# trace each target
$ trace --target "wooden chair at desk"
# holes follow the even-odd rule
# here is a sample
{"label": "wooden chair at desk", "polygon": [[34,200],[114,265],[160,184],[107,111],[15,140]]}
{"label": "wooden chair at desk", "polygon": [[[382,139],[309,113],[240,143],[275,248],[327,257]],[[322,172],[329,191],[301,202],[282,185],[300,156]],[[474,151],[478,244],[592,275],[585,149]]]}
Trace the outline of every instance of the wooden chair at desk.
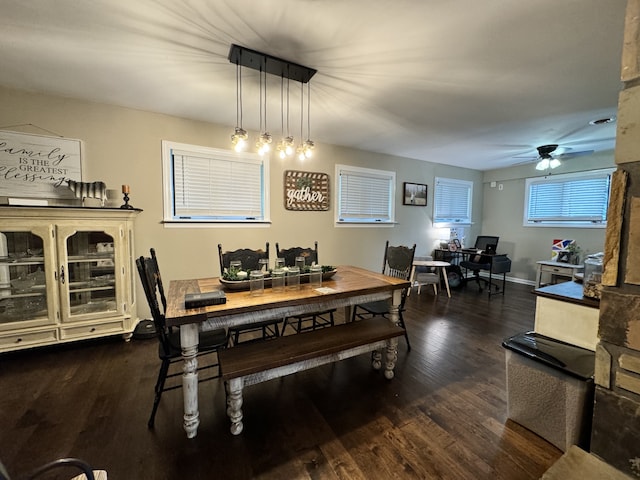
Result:
{"label": "wooden chair at desk", "polygon": [[[411,277],[416,246],[416,243],[411,248],[404,246],[390,246],[387,240],[385,247],[382,274],[410,281]],[[390,313],[388,301],[383,300],[357,305],[352,309],[352,320],[369,318],[377,316],[381,316],[388,318]],[[399,326],[403,328],[408,350],[411,350],[410,343],[405,323],[403,317],[404,306],[408,292],[408,287],[402,290],[402,295],[398,313],[399,317]],[[359,309],[365,311],[358,313]]]}
{"label": "wooden chair at desk", "polygon": [[[155,387],[155,395],[152,410],[148,422],[148,428],[153,428],[155,417],[163,392],[182,387],[182,382],[166,387],[166,379],[182,375],[182,370],[175,373],[169,374],[171,364],[182,361],[182,352],[180,342],[180,330],[167,327],[164,314],[166,310],[167,303],[155,252],[152,247],[150,257],[141,256],[136,261],[137,268],[152,316],[156,332],[156,336],[159,342],[158,353],[161,363]],[[198,355],[212,354],[225,347],[227,343],[227,332],[223,329],[210,330],[199,334]],[[199,368],[201,370],[218,367],[217,358],[216,362]],[[217,378],[221,375],[218,369],[217,374],[198,380],[203,381]],[[161,312],[158,296],[163,307]]]}
{"label": "wooden chair at desk", "polygon": [[[284,319],[281,331],[281,335],[285,335],[285,330],[289,325],[296,333],[330,326],[334,326],[334,313],[337,309],[331,309],[324,311],[290,317]],[[284,249],[280,249],[279,243],[276,241],[276,254],[278,258],[283,258],[286,266],[290,266],[295,265],[296,258],[301,257],[305,258],[305,265],[318,264],[318,242],[316,241],[313,248],[295,247]]]}
{"label": "wooden chair at desk", "polygon": [[[279,320],[270,320],[229,328],[229,346],[235,345],[239,343],[245,343],[249,341],[264,340],[280,336]],[[222,245],[218,244],[221,277],[229,267],[231,261],[240,261],[242,264],[242,270],[246,271],[257,270],[261,270],[260,260],[269,260],[269,242],[267,242],[264,250],[260,249],[254,250],[245,248],[223,252]],[[241,335],[249,335],[249,339],[241,341]],[[256,331],[260,333],[260,336],[255,336]]]}

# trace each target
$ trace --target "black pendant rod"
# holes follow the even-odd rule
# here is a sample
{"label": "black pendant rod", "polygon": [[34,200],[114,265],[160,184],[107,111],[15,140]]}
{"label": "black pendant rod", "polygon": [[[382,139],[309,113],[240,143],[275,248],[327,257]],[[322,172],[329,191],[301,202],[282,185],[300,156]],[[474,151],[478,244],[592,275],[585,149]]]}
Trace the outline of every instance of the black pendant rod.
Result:
{"label": "black pendant rod", "polygon": [[286,78],[303,83],[307,83],[318,70],[308,67],[244,47],[232,43],[228,57],[230,62],[232,63]]}

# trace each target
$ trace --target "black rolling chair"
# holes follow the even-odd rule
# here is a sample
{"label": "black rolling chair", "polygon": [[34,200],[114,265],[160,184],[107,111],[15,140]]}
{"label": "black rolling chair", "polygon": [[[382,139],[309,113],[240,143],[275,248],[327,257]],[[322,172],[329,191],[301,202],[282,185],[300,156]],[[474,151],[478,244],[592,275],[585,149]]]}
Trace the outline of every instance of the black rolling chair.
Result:
{"label": "black rolling chair", "polygon": [[[270,320],[229,328],[228,346],[230,346],[253,341],[270,339],[280,336],[279,320]],[[269,244],[267,241],[265,250],[260,249],[256,250],[252,250],[246,248],[223,252],[222,244],[218,244],[218,248],[221,276],[229,267],[231,261],[239,260],[242,264],[242,270],[247,271],[260,269],[260,260],[269,260]],[[246,340],[242,339],[241,335],[250,337]],[[256,336],[257,331],[260,335]]]}
{"label": "black rolling chair", "polygon": [[[411,248],[404,246],[390,246],[387,240],[385,247],[382,274],[410,281],[416,247],[415,243]],[[388,301],[382,300],[354,306],[352,310],[352,320],[369,318],[377,316],[381,316],[388,318],[390,311],[390,306]],[[403,317],[404,307],[409,288],[405,288],[402,292],[401,301],[399,308],[399,324],[405,331],[405,338],[407,345],[407,349],[411,351],[411,347],[405,323]]]}
{"label": "black rolling chair", "polygon": [[[136,260],[136,264],[153,319],[157,337],[159,342],[158,353],[161,363],[155,387],[155,396],[151,414],[148,421],[148,427],[153,429],[155,417],[163,392],[182,387],[181,383],[167,387],[165,385],[167,379],[182,375],[181,371],[169,374],[170,365],[183,359],[180,344],[180,333],[178,329],[172,329],[166,325],[164,313],[166,309],[166,299],[155,252],[155,250],[151,248],[151,257],[141,257]],[[199,332],[198,356],[215,353],[226,346],[228,340],[226,331],[222,329]],[[215,363],[198,368],[198,371],[218,367],[217,358]],[[217,374],[198,379],[204,381],[220,377],[219,368]],[[158,295],[162,306],[162,311],[158,302]]]}
{"label": "black rolling chair", "polygon": [[[322,311],[309,314],[292,316],[284,319],[281,331],[281,335],[285,335],[285,329],[289,326],[297,333],[330,326],[334,326],[334,313],[336,309]],[[305,265],[311,265],[318,262],[318,242],[316,241],[313,248],[294,247],[286,249],[280,249],[279,243],[276,243],[276,253],[278,258],[283,258],[286,266],[290,266],[295,265],[295,258],[300,257],[305,258]]]}
{"label": "black rolling chair", "polygon": [[[473,249],[476,253],[470,253],[468,259],[460,262],[460,267],[473,271],[473,277],[471,277],[477,284],[479,288],[479,292],[483,292],[483,283],[490,289],[492,284],[489,279],[480,276],[480,270],[491,271],[493,262],[491,258],[487,255],[483,255],[483,253],[496,254],[499,236],[477,236]],[[493,284],[497,290],[498,286]],[[476,252],[481,251],[481,253]]]}

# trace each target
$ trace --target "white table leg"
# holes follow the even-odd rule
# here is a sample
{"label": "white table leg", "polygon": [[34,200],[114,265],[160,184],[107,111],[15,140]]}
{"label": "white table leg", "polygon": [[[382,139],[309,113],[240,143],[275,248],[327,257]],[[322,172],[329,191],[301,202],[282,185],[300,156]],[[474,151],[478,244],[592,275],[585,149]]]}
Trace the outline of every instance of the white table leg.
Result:
{"label": "white table leg", "polygon": [[188,438],[195,438],[199,424],[198,397],[198,378],[197,367],[198,369],[197,351],[199,338],[198,327],[196,323],[180,325],[180,338],[182,351],[182,355],[184,362],[182,380],[183,386],[184,418],[184,427]]}
{"label": "white table leg", "polygon": [[243,414],[241,409],[243,402],[242,392],[243,388],[243,378],[233,378],[225,383],[227,398],[227,413],[231,422],[230,432],[234,435],[239,435],[243,430]]}
{"label": "white table leg", "polygon": [[386,349],[385,367],[384,376],[389,380],[394,379],[394,370],[397,359],[397,353],[398,337],[395,337],[388,340]]}
{"label": "white table leg", "polygon": [[441,269],[443,277],[447,292],[449,298],[451,297],[449,284],[448,281],[448,277],[446,269],[446,267],[442,267]]}

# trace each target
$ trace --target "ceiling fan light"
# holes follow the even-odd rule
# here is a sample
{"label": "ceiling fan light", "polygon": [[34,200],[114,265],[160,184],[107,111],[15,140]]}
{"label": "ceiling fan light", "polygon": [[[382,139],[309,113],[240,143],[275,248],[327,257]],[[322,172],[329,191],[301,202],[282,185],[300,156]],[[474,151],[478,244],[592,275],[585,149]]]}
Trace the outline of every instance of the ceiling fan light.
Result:
{"label": "ceiling fan light", "polygon": [[561,165],[561,161],[559,159],[555,158],[551,160],[550,159],[549,166],[552,169],[554,169],[560,166]]}
{"label": "ceiling fan light", "polygon": [[536,170],[542,171],[548,169],[550,164],[550,163],[549,159],[545,158],[543,158],[538,162],[536,166]]}

